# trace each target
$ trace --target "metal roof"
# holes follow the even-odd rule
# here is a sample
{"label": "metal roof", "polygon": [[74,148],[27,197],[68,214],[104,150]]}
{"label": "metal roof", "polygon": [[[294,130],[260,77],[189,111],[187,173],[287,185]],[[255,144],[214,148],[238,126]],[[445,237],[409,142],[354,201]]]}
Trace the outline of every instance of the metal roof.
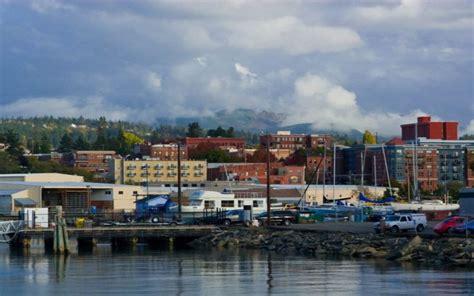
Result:
{"label": "metal roof", "polygon": [[25,182],[15,181],[11,182],[5,181],[0,181],[0,189],[2,184],[22,185],[27,186],[34,186],[46,188],[81,188],[88,189],[86,188],[97,189],[107,189],[121,187],[119,188],[135,187],[139,187],[141,186],[136,186],[117,184],[102,183],[84,182]]}
{"label": "metal roof", "polygon": [[31,206],[35,206],[38,204],[35,201],[29,198],[16,198],[14,201],[16,206],[27,206],[25,207]]}
{"label": "metal roof", "polygon": [[23,189],[17,189],[15,190],[0,190],[0,195],[10,195],[20,192],[25,190]]}

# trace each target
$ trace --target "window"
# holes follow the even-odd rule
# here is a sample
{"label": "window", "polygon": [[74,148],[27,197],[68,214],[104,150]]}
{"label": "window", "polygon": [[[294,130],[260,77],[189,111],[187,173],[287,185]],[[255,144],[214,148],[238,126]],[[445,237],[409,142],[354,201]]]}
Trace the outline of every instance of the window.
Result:
{"label": "window", "polygon": [[110,190],[106,190],[108,191],[105,191],[106,196],[107,195],[111,195],[112,194]]}
{"label": "window", "polygon": [[263,207],[263,201],[259,200],[253,200],[253,207]]}
{"label": "window", "polygon": [[133,191],[133,195],[137,195],[139,193],[137,191]]}
{"label": "window", "polygon": [[221,203],[221,207],[234,207],[234,200],[222,200]]}
{"label": "window", "polygon": [[407,221],[406,217],[401,217],[400,221],[402,222],[406,222]]}
{"label": "window", "polygon": [[215,207],[215,201],[205,201],[204,205],[206,209],[214,209]]}
{"label": "window", "polygon": [[240,200],[238,202],[238,207],[241,208],[244,206],[244,201]]}
{"label": "window", "polygon": [[118,191],[119,196],[120,195],[123,195],[123,191]]}

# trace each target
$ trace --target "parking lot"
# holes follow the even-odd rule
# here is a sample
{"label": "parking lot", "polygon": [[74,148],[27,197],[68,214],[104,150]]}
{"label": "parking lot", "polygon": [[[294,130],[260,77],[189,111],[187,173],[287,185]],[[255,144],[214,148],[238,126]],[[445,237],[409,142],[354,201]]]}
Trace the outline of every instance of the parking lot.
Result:
{"label": "parking lot", "polygon": [[[290,226],[274,226],[275,228],[282,229],[303,231],[326,232],[338,232],[336,231],[345,232],[362,234],[365,233],[373,233],[374,231],[372,222],[337,222],[331,223],[326,223],[300,224],[293,224]],[[433,227],[440,221],[428,221],[428,225],[426,229],[421,234],[428,235],[436,235],[433,231]]]}

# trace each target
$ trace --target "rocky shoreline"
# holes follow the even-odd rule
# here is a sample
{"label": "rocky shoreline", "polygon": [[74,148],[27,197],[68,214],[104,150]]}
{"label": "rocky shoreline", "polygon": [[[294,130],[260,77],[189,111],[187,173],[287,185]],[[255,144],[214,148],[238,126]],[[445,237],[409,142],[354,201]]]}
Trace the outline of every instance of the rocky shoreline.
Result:
{"label": "rocky shoreline", "polygon": [[474,267],[474,242],[472,238],[449,237],[423,238],[419,236],[409,237],[400,237],[386,236],[379,234],[357,234],[338,232],[324,233],[274,230],[261,228],[239,228],[225,230],[194,240],[190,245],[195,248],[207,247],[226,248],[237,248],[260,249],[282,253],[296,253],[304,255],[334,255],[361,258],[376,258],[384,260],[403,262],[410,262],[433,266],[444,266],[448,265]]}

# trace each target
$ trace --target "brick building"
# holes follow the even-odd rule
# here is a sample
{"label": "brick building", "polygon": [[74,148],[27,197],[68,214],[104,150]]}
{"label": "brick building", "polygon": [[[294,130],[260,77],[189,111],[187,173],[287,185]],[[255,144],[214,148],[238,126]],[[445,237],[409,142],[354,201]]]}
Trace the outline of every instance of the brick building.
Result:
{"label": "brick building", "polygon": [[[139,145],[135,145],[134,150],[134,154],[140,154],[144,158],[149,158],[157,160],[177,160],[178,156],[178,144],[153,144],[155,145],[147,144],[141,144]],[[188,155],[186,146],[180,146],[181,160],[188,160]]]}
{"label": "brick building", "polygon": [[313,148],[328,147],[332,147],[333,143],[333,138],[329,135],[313,135],[297,134],[293,134],[289,131],[278,131],[277,134],[264,135],[260,136],[260,145],[265,148],[268,140],[270,144],[270,148],[279,149],[287,149],[296,150],[302,148]]}
{"label": "brick building", "polygon": [[186,137],[184,143],[189,150],[196,148],[200,144],[210,144],[226,150],[230,149],[234,149],[243,150],[245,147],[245,138],[235,138],[213,137],[208,137],[194,138]]}
{"label": "brick building", "polygon": [[[266,178],[267,172],[266,167],[266,163],[234,163],[230,164],[209,164],[208,175],[208,180],[212,181],[217,180],[228,180],[226,179],[237,181],[257,181],[261,183],[266,183]],[[271,163],[270,174],[270,182],[273,184],[304,184],[305,170],[304,166],[285,166],[281,163],[276,162]]]}
{"label": "brick building", "polygon": [[[418,146],[416,149],[416,158],[417,164],[416,166],[417,172],[415,172],[419,188],[420,189],[432,192],[436,190],[439,184],[438,181],[438,151],[436,147],[422,147]],[[407,179],[405,183],[408,182],[413,186],[414,178],[413,179],[414,169],[414,153],[415,149],[411,146],[405,146],[405,166]]]}
{"label": "brick building", "polygon": [[458,140],[458,122],[432,122],[430,116],[422,116],[417,118],[417,123],[414,123],[401,125],[402,133],[402,140],[407,141],[411,140],[415,140],[416,135],[415,130],[416,127],[418,138],[434,139],[441,140]]}
{"label": "brick building", "polygon": [[74,151],[72,155],[73,157],[73,166],[76,168],[83,169],[93,173],[95,178],[105,178],[108,173],[108,161],[116,156],[116,151]]}
{"label": "brick building", "polygon": [[465,170],[466,182],[466,186],[469,187],[474,187],[474,146],[470,147],[466,147],[465,155],[466,157]]}

